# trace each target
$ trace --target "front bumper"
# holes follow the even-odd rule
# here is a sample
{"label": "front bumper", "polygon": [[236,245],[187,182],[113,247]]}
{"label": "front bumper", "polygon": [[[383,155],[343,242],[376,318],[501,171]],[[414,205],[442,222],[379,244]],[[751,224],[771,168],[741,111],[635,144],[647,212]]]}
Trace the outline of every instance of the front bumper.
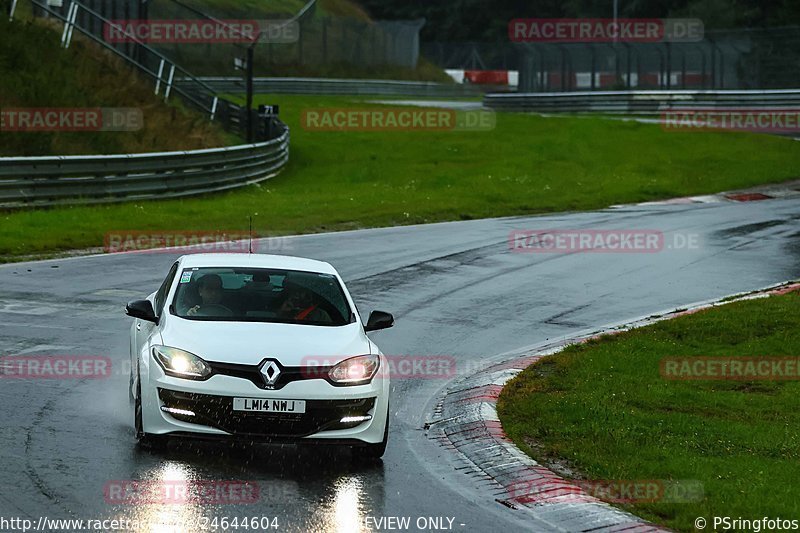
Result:
{"label": "front bumper", "polygon": [[158,394],[161,405],[172,410],[167,413],[177,420],[216,428],[236,436],[255,437],[302,438],[322,431],[333,430],[351,429],[361,424],[362,420],[341,422],[346,417],[370,417],[374,409],[376,398],[333,400],[306,400],[306,413],[301,414],[279,413],[247,413],[233,410],[233,397],[181,392],[159,388]]}
{"label": "front bumper", "polygon": [[[167,376],[161,367],[151,359],[147,372],[142,374],[142,413],[143,429],[146,433],[211,438],[232,438],[250,441],[283,442],[339,442],[373,444],[383,440],[388,412],[389,382],[379,374],[369,384],[347,387],[335,387],[323,379],[309,379],[288,383],[279,390],[265,390],[247,379],[226,375],[215,375],[205,381],[194,381]],[[285,413],[246,413],[233,411],[233,397],[265,399],[306,400],[306,413],[300,415]],[[368,416],[372,418],[362,422],[341,422],[343,417]],[[164,407],[174,409],[170,413],[163,411]],[[183,410],[195,415],[182,414]]]}

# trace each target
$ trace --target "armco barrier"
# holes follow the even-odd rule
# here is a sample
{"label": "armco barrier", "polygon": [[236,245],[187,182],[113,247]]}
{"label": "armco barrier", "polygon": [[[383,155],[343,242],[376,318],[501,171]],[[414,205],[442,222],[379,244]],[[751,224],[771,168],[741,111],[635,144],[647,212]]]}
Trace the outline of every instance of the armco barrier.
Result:
{"label": "armco barrier", "polygon": [[168,198],[220,191],[251,184],[270,178],[282,169],[289,157],[289,129],[281,123],[282,133],[275,139],[261,143],[222,148],[180,152],[94,156],[15,157],[0,158],[0,208],[11,208],[115,202],[149,198]]}
{"label": "armco barrier", "polygon": [[608,91],[541,93],[492,93],[484,96],[484,105],[495,110],[561,113],[580,112],[592,112],[654,115],[673,108],[689,109],[693,108],[797,108],[800,104],[800,90],[788,89],[784,90],[712,90],[704,91],[684,90]]}
{"label": "armco barrier", "polygon": [[[478,97],[490,90],[500,90],[495,86],[485,86],[465,84],[453,84],[429,82],[381,80],[309,78],[272,78],[256,77],[254,81],[254,92],[261,94],[309,94],[332,95],[369,95],[435,97]],[[241,77],[202,77],[197,79],[218,93],[227,94],[243,93],[246,89]],[[178,78],[175,83],[179,87],[190,81]]]}

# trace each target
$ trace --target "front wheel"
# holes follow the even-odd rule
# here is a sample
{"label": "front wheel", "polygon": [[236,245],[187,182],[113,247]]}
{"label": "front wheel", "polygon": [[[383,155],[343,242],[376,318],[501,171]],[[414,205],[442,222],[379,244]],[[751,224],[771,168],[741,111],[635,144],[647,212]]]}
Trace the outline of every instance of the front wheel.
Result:
{"label": "front wheel", "polygon": [[161,450],[165,449],[168,443],[168,436],[164,435],[155,435],[145,433],[143,429],[142,414],[141,387],[141,379],[137,380],[135,399],[134,403],[135,421],[135,432],[138,445],[142,447],[154,450]]}
{"label": "front wheel", "polygon": [[378,460],[384,455],[386,450],[388,441],[389,419],[389,414],[387,411],[387,415],[383,439],[380,443],[367,445],[361,450],[362,456],[363,456],[369,459]]}

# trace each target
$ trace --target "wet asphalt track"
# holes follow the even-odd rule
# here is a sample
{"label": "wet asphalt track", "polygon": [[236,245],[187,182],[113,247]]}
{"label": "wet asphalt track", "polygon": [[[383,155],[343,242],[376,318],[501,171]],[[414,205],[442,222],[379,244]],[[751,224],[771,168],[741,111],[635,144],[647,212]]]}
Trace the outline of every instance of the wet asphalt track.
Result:
{"label": "wet asphalt track", "polygon": [[[451,517],[454,531],[508,531],[544,529],[534,516],[503,507],[481,493],[469,477],[454,470],[449,452],[427,439],[422,426],[446,380],[395,380],[392,384],[391,441],[382,465],[353,466],[345,457],[260,446],[229,447],[211,444],[182,444],[158,455],[135,448],[126,387],[129,319],[123,315],[123,303],[155,291],[176,255],[165,253],[103,256],[0,266],[0,355],[109,355],[118,371],[109,379],[76,381],[0,379],[0,517],[99,518],[121,517],[153,523],[152,531],[191,530],[197,516],[277,517],[282,531],[354,531],[366,527],[365,517],[410,516],[413,531],[417,517]],[[462,222],[291,238],[288,253],[328,260],[341,271],[363,314],[376,307],[396,314],[396,328],[371,334],[387,354],[454,356],[463,367],[551,339],[675,307],[800,277],[800,200],[774,200],[759,202],[630,207],[592,213]],[[691,250],[669,250],[648,254],[510,254],[507,239],[511,229],[548,229],[652,229],[664,231],[669,245],[673,232],[697,233],[699,246]],[[103,489],[110,480],[259,480],[261,491],[259,502],[245,505],[112,505],[105,501]]]}

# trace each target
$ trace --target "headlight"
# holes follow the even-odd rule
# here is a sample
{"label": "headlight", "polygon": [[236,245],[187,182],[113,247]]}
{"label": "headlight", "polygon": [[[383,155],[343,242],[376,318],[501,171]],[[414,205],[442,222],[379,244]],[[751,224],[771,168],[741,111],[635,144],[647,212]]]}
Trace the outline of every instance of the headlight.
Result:
{"label": "headlight", "polygon": [[364,355],[347,359],[339,363],[329,370],[328,376],[334,383],[349,384],[353,385],[367,383],[373,378],[377,371],[380,363],[379,356],[375,355]]}
{"label": "headlight", "polygon": [[153,355],[156,360],[164,370],[167,375],[180,378],[200,380],[208,378],[212,372],[210,366],[204,361],[196,355],[180,349],[164,346],[154,346],[152,350]]}

